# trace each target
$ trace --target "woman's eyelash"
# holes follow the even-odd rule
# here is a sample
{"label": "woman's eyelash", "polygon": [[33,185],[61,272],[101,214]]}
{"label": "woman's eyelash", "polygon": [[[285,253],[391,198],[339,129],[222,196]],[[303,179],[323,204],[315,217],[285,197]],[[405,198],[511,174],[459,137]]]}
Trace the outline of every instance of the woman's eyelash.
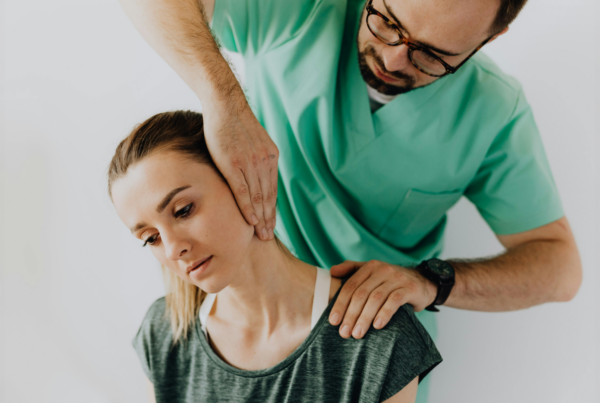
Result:
{"label": "woman's eyelash", "polygon": [[176,212],[174,213],[175,218],[186,217],[190,214],[191,208],[193,207],[193,203],[190,203]]}
{"label": "woman's eyelash", "polygon": [[[174,213],[175,218],[184,218],[188,216],[189,216],[192,206],[193,208],[193,203],[190,203],[176,212]],[[149,244],[152,245],[156,242],[158,235],[158,234],[152,236],[147,238],[142,246],[145,247]]]}
{"label": "woman's eyelash", "polygon": [[152,236],[147,238],[142,246],[144,247],[148,244],[152,245],[156,242],[157,236],[158,235],[154,235]]}

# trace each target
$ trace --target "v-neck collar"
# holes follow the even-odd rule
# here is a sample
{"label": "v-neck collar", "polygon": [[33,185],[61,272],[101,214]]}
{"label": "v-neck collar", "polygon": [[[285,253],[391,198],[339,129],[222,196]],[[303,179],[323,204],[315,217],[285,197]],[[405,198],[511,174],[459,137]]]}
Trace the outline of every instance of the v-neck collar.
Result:
{"label": "v-neck collar", "polygon": [[366,2],[361,0],[356,3],[356,9],[348,9],[348,18],[354,18],[354,24],[346,24],[346,30],[342,52],[342,56],[340,60],[343,64],[340,70],[341,101],[343,110],[342,116],[351,127],[355,134],[363,137],[362,142],[369,142],[391,126],[400,125],[404,116],[414,118],[420,108],[428,101],[449,81],[449,77],[438,80],[428,86],[416,89],[405,94],[401,94],[387,104],[378,109],[375,113],[371,113],[367,85],[363,79],[359,69],[357,44],[356,40],[363,10]]}

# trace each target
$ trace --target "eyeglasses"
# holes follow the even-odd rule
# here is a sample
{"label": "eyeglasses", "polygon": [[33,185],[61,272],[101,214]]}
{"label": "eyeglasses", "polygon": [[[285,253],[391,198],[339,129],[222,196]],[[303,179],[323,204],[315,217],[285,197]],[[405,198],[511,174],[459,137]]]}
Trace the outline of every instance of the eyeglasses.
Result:
{"label": "eyeglasses", "polygon": [[404,43],[408,48],[408,56],[410,61],[417,69],[426,74],[435,77],[442,77],[448,74],[454,73],[492,38],[492,36],[487,39],[476,48],[468,57],[455,67],[450,65],[427,49],[411,42],[401,33],[400,28],[377,10],[373,8],[372,4],[373,0],[369,0],[366,7],[367,13],[367,26],[373,35],[386,44],[390,46],[398,46]]}

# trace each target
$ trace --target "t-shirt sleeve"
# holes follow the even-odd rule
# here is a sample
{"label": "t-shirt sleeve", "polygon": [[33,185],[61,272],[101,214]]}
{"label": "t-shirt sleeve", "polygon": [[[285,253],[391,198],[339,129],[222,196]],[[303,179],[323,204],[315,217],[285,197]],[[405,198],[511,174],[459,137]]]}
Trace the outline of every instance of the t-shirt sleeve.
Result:
{"label": "t-shirt sleeve", "polygon": [[165,315],[166,303],[163,297],[154,302],[148,311],[136,335],[132,341],[132,344],[139,358],[143,370],[148,378],[153,384],[155,383],[154,374],[156,372],[154,367],[159,357],[157,357],[158,353],[162,351],[161,346],[167,342],[166,338],[170,332],[168,319]]}
{"label": "t-shirt sleeve", "polygon": [[465,192],[465,196],[473,203],[494,232],[499,235],[507,235],[531,230],[560,219],[564,214],[558,193],[545,153],[538,129],[534,120],[532,111],[523,94],[520,90],[514,110],[507,122],[491,144],[483,162]]}
{"label": "t-shirt sleeve", "polygon": [[383,402],[398,393],[414,379],[419,376],[419,384],[443,359],[427,331],[416,317],[411,305],[406,304],[398,310],[388,325],[389,331],[394,333],[394,343],[379,401]]}
{"label": "t-shirt sleeve", "polygon": [[255,55],[277,47],[292,39],[306,27],[306,22],[310,19],[322,0],[299,0],[291,1],[269,0],[215,0],[215,7],[212,20],[212,30],[219,41],[226,49],[247,56]]}

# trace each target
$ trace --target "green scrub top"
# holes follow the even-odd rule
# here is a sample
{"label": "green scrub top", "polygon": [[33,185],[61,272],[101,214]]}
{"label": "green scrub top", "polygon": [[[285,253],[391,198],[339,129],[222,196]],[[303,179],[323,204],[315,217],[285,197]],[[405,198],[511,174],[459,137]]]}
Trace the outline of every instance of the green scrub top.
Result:
{"label": "green scrub top", "polygon": [[[247,95],[257,117],[278,146],[280,152],[277,235],[302,260],[321,267],[329,267],[347,259],[361,261],[374,259],[410,266],[441,254],[447,211],[464,195],[472,202],[496,234],[512,234],[537,228],[561,218],[564,214],[531,110],[517,81],[506,75],[484,54],[478,53],[455,74],[440,79],[428,86],[399,96],[371,114],[366,84],[359,71],[356,41],[364,0],[216,0],[212,26],[214,33],[224,47],[242,55],[245,61]],[[425,310],[417,315],[434,338],[436,333],[433,315]]]}

